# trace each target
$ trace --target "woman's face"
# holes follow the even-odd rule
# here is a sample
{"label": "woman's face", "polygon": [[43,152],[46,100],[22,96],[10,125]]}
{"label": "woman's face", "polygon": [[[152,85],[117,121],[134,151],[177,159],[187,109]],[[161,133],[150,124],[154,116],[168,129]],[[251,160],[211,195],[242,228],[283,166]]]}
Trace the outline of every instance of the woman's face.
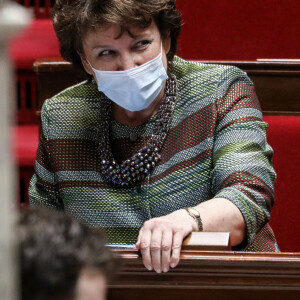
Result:
{"label": "woman's face", "polygon": [[110,24],[100,27],[94,31],[90,31],[86,32],[82,39],[83,49],[84,54],[81,58],[85,69],[88,74],[95,76],[89,64],[90,63],[93,68],[106,71],[119,71],[128,70],[139,66],[149,61],[158,56],[161,50],[161,41],[162,43],[162,58],[164,67],[167,71],[167,61],[166,54],[170,48],[170,39],[166,38],[162,42],[160,33],[154,21],[146,28],[128,27],[129,32],[125,30],[120,36],[120,26],[114,24]]}

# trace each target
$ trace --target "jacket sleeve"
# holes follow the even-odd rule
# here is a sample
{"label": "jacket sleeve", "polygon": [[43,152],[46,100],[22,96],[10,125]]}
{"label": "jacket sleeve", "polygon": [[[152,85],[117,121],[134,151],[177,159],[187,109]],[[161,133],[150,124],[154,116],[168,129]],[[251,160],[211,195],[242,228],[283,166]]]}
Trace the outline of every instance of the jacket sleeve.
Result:
{"label": "jacket sleeve", "polygon": [[266,137],[266,132],[268,125],[263,121],[260,107],[253,84],[246,74],[237,68],[233,67],[227,67],[221,75],[216,93],[216,102],[217,120],[213,153],[213,173],[212,171],[213,194],[217,197],[225,198],[233,202],[240,210],[245,220],[247,233],[247,241],[240,247],[246,249],[260,229],[269,221],[271,209],[274,203],[274,190],[273,186],[276,175],[272,166],[272,161],[273,149],[267,144]]}
{"label": "jacket sleeve", "polygon": [[57,182],[51,159],[51,152],[49,148],[49,119],[47,109],[47,102],[46,100],[42,108],[41,117],[41,125],[39,139],[39,146],[38,146],[35,164],[35,172],[30,182],[29,191],[29,199],[30,205],[35,206],[45,206],[59,210],[63,210],[63,205],[61,200],[58,195],[57,188]]}

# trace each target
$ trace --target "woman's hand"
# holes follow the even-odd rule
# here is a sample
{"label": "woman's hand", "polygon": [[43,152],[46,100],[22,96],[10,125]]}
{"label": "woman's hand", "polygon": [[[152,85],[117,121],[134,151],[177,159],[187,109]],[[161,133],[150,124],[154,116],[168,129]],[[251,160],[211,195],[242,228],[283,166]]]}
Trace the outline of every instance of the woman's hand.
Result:
{"label": "woman's hand", "polygon": [[151,219],[145,222],[143,227],[141,228],[136,246],[141,252],[144,265],[149,270],[153,269],[158,273],[168,271],[170,267],[173,268],[179,263],[181,246],[183,240],[190,232],[199,230],[196,221],[184,210],[182,209],[165,216]]}

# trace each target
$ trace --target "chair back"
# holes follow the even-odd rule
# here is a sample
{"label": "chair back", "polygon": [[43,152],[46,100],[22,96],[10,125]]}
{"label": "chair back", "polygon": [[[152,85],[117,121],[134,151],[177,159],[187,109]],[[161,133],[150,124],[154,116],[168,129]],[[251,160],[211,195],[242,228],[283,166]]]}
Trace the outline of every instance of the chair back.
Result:
{"label": "chair back", "polygon": [[46,18],[50,18],[51,13],[51,9],[53,6],[55,2],[55,0],[16,0],[14,1],[24,6],[29,9],[33,10],[35,17],[35,18],[39,19]]}

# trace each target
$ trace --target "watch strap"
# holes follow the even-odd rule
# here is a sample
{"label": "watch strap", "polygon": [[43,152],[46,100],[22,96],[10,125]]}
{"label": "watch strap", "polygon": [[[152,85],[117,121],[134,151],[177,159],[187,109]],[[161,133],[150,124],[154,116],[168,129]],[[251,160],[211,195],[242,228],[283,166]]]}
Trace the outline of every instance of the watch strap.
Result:
{"label": "watch strap", "polygon": [[[203,225],[202,220],[200,214],[196,209],[192,208],[188,207],[190,208],[185,208],[185,209],[190,216],[194,218],[194,219],[198,225],[198,231],[203,231]],[[198,214],[193,213],[193,210],[197,211]]]}

